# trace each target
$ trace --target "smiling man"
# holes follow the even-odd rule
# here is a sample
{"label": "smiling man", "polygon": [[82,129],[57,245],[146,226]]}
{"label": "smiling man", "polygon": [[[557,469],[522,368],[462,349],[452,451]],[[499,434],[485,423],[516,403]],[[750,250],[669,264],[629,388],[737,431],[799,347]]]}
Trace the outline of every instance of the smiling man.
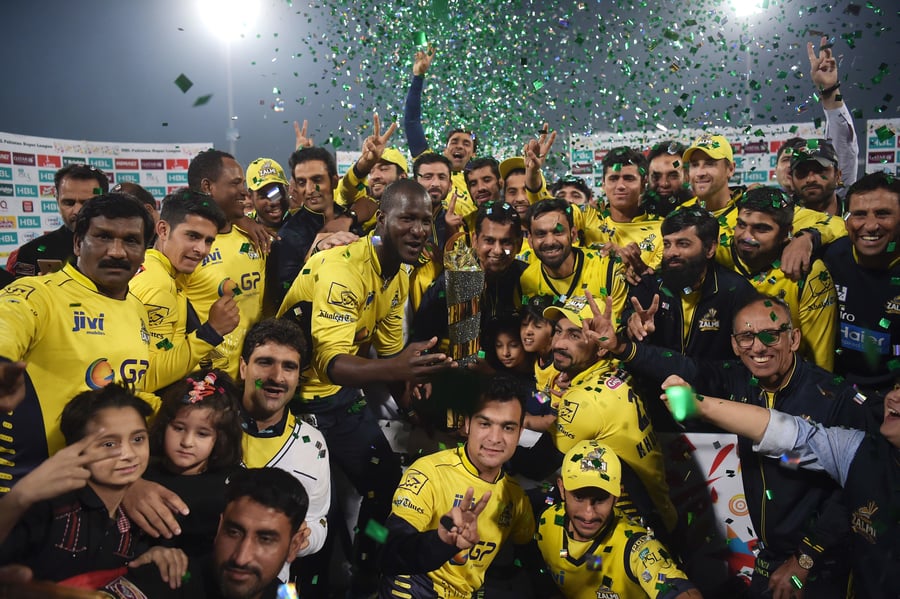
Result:
{"label": "smiling man", "polygon": [[609,446],[594,440],[587,440],[574,445],[564,457],[560,476],[557,481],[563,501],[546,509],[540,519],[537,544],[551,575],[567,599],[583,599],[608,596],[635,597],[651,597],[655,599],[683,599],[700,598],[700,593],[674,563],[665,547],[640,523],[629,519],[616,509],[617,500],[622,494],[622,464]]}
{"label": "smiling man", "polygon": [[[589,335],[604,349],[623,360],[628,371],[658,384],[671,375],[678,375],[703,396],[722,397],[805,416],[829,426],[840,425],[864,429],[867,423],[865,410],[854,401],[856,390],[826,371],[797,357],[801,334],[792,324],[788,307],[778,298],[753,293],[737,308],[732,325],[732,348],[739,361],[697,360],[647,344],[636,344],[617,337],[613,324],[596,306],[588,323]],[[823,475],[799,476],[774,460],[760,459],[746,439],[741,439],[738,446],[743,484],[753,525],[764,545],[758,554],[750,589],[751,597],[766,597],[788,595],[797,590],[791,578],[796,576],[810,597],[838,597],[842,579],[847,573],[841,565],[842,534],[846,532],[846,515],[841,508],[836,485]]]}
{"label": "smiling man", "polygon": [[196,368],[202,358],[215,348],[239,323],[240,315],[232,293],[223,294],[210,308],[208,321],[201,323],[183,290],[185,281],[208,255],[218,232],[226,223],[224,213],[206,196],[187,189],[165,197],[160,219],[156,226],[157,240],[153,249],[147,250],[144,263],[131,283],[130,289],[143,303],[148,313],[151,358],[155,365],[152,375],[147,377],[146,388],[155,391],[184,377]]}
{"label": "smiling man", "polygon": [[534,518],[528,499],[519,484],[504,474],[502,467],[512,456],[518,443],[524,417],[524,400],[520,395],[521,385],[507,376],[496,376],[486,381],[469,416],[465,419],[466,441],[464,445],[420,458],[412,464],[394,493],[392,512],[386,523],[389,533],[384,553],[382,585],[378,596],[382,599],[394,599],[398,597],[445,598],[469,597],[483,585],[485,573],[507,541],[520,545],[530,542],[534,533]]}
{"label": "smiling man", "polygon": [[74,232],[74,249],[77,261],[50,275],[19,279],[2,290],[0,302],[0,405],[19,405],[13,411],[0,413],[0,425],[5,432],[0,438],[0,454],[7,456],[0,464],[0,493],[7,492],[17,481],[64,445],[58,422],[62,409],[70,399],[82,391],[103,387],[112,382],[131,384],[138,390],[143,390],[145,374],[150,367],[147,311],[139,300],[129,292],[129,282],[144,260],[144,242],[152,233],[154,223],[142,204],[130,196],[109,194],[89,200],[79,213]]}
{"label": "smiling man", "polygon": [[264,225],[271,234],[277,234],[281,226],[288,215],[289,206],[288,189],[288,182],[281,166],[275,161],[269,158],[258,158],[248,165],[246,174],[247,186],[249,190],[250,200],[253,205],[256,222]]}

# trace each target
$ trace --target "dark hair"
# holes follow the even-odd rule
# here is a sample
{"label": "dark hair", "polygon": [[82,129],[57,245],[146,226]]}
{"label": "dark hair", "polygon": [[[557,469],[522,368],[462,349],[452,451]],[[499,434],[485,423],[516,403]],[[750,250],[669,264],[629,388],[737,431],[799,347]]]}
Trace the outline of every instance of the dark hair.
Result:
{"label": "dark hair", "polygon": [[229,477],[226,483],[224,495],[226,505],[245,497],[265,507],[273,509],[284,514],[291,523],[291,535],[295,534],[300,528],[306,517],[309,505],[309,497],[304,487],[294,476],[279,468],[250,468],[239,469]]}
{"label": "dark hair", "polygon": [[670,140],[664,140],[653,145],[649,151],[647,157],[647,161],[648,165],[654,159],[662,155],[678,156],[680,164],[682,162],[681,158],[688,147],[678,141]]}
{"label": "dark hair", "polygon": [[85,438],[87,425],[102,409],[113,408],[133,408],[145,420],[153,414],[153,408],[145,401],[136,396],[133,391],[118,383],[111,383],[101,388],[81,392],[65,405],[62,411],[60,419],[60,429],[68,446]]}
{"label": "dark hair", "polygon": [[[187,377],[168,386],[159,393],[162,399],[158,414],[150,430],[150,447],[152,455],[165,458],[165,432],[170,422],[174,420],[182,409],[192,410],[202,408],[212,409],[216,439],[207,464],[207,470],[212,471],[224,470],[236,467],[242,462],[242,430],[239,402],[241,394],[228,374],[219,370],[203,369],[194,372]],[[215,375],[215,382],[211,385],[206,385],[210,393],[193,402],[190,393],[210,374]]]}
{"label": "dark hair", "polygon": [[197,216],[213,222],[218,230],[222,229],[227,223],[227,218],[221,209],[208,195],[186,188],[182,188],[164,198],[160,215],[160,219],[166,221],[173,229],[178,225],[184,222],[189,215]]}
{"label": "dark hair", "polygon": [[486,167],[490,167],[491,171],[498,180],[500,179],[499,162],[494,157],[488,156],[475,159],[468,163],[465,168],[465,176],[467,187],[468,185],[468,174],[472,171]]}
{"label": "dark hair", "polygon": [[776,153],[776,163],[785,152],[785,151],[789,149],[794,150],[805,145],[807,141],[801,137],[792,137],[785,141],[778,149]]}
{"label": "dark hair", "polygon": [[445,145],[448,144],[452,136],[458,133],[463,133],[471,136],[473,144],[473,155],[477,153],[478,145],[478,139],[477,134],[473,131],[468,130],[460,128],[455,128],[448,132],[445,138]]}
{"label": "dark hair", "polygon": [[738,210],[744,209],[769,215],[774,219],[779,228],[779,233],[785,237],[792,231],[794,212],[794,205],[789,195],[779,188],[768,186],[761,186],[746,191],[735,203]]}
{"label": "dark hair", "polygon": [[380,200],[379,205],[380,211],[386,215],[395,209],[399,202],[400,198],[406,197],[413,198],[418,196],[428,202],[429,207],[431,201],[427,191],[421,184],[412,179],[403,178],[405,179],[399,179],[385,187]]}
{"label": "dark hair", "polygon": [[661,232],[663,236],[672,234],[692,226],[696,228],[696,232],[704,250],[708,250],[718,241],[719,229],[719,221],[707,210],[699,206],[689,206],[679,208],[670,213],[663,221],[661,225]]}
{"label": "dark hair", "polygon": [[586,197],[589,200],[593,198],[593,193],[591,189],[581,177],[570,175],[565,175],[553,183],[549,190],[551,194],[555,196],[563,187],[574,187],[580,190]]}
{"label": "dark hair", "polygon": [[109,193],[109,180],[106,174],[96,167],[86,164],[72,164],[57,170],[54,176],[54,183],[55,189],[58,195],[62,180],[65,178],[76,180],[96,180],[103,194]]}
{"label": "dark hair", "polygon": [[761,293],[754,289],[754,290],[740,297],[735,304],[734,317],[732,324],[732,330],[735,328],[734,324],[740,312],[751,306],[762,303],[767,307],[778,306],[786,316],[788,321],[793,325],[790,307],[783,299],[773,296]]}
{"label": "dark hair", "polygon": [[571,205],[565,200],[561,198],[545,198],[535,203],[530,206],[527,215],[527,220],[529,229],[536,218],[546,213],[553,212],[560,212],[564,214],[568,223],[570,229],[574,229],[574,222]]}
{"label": "dark hair", "polygon": [[527,301],[523,301],[522,310],[522,323],[526,324],[529,322],[547,322],[552,324],[554,322],[544,316],[544,310],[554,304],[553,296],[547,295],[537,295],[528,298]]}
{"label": "dark hair", "polygon": [[621,146],[612,149],[602,158],[603,174],[604,179],[610,169],[616,170],[615,165],[626,166],[632,165],[636,166],[642,182],[646,179],[648,172],[648,162],[646,157],[641,153],[626,146]]}
{"label": "dark hair", "polygon": [[490,402],[497,402],[504,403],[512,401],[517,402],[521,410],[520,425],[524,422],[525,410],[525,396],[521,382],[511,375],[504,374],[488,377],[481,378],[480,393],[471,413],[472,416],[476,415],[485,408],[486,404]]}
{"label": "dark hair", "polygon": [[514,236],[519,239],[522,235],[521,228],[521,219],[517,211],[509,204],[504,201],[490,201],[484,203],[479,206],[476,212],[475,223],[475,234],[480,235],[484,220],[489,220],[498,224],[508,225],[512,225]]}
{"label": "dark hair", "polygon": [[299,353],[301,364],[307,351],[307,347],[302,329],[295,322],[285,319],[276,319],[270,318],[258,322],[249,329],[245,337],[241,355],[245,362],[249,362],[250,357],[255,349],[260,346],[269,343],[291,347]]}
{"label": "dark hair", "polygon": [[290,155],[288,163],[290,174],[290,179],[293,180],[293,175],[295,167],[300,164],[313,161],[320,161],[325,164],[327,173],[329,177],[337,177],[337,168],[335,158],[331,152],[325,148],[320,146],[299,148]]}
{"label": "dark hair", "polygon": [[218,180],[222,172],[224,159],[235,159],[231,154],[211,148],[197,154],[190,162],[188,170],[188,185],[192,190],[199,191],[201,186],[201,182],[205,179],[212,181]]}
{"label": "dark hair", "polygon": [[882,189],[894,194],[900,202],[900,179],[882,171],[866,174],[850,186],[846,194],[846,205],[848,209],[854,195]]}
{"label": "dark hair", "polygon": [[90,226],[90,221],[97,217],[104,217],[110,219],[140,218],[142,222],[143,238],[144,243],[153,236],[154,223],[152,217],[140,202],[131,195],[123,194],[109,193],[100,196],[96,196],[87,201],[77,215],[74,233],[75,239],[84,239]]}
{"label": "dark hair", "polygon": [[425,152],[415,159],[413,163],[413,173],[416,178],[419,174],[419,170],[421,166],[426,164],[443,163],[447,168],[449,173],[452,175],[452,165],[450,161],[446,156],[432,152]]}
{"label": "dark hair", "polygon": [[118,193],[130,195],[142,203],[155,209],[157,209],[157,204],[153,195],[143,187],[133,182],[122,182],[116,184],[112,189],[112,193]]}
{"label": "dark hair", "polygon": [[522,320],[520,315],[516,313],[509,314],[501,314],[489,320],[483,324],[480,337],[481,346],[485,351],[486,361],[496,370],[502,372],[508,370],[500,362],[497,354],[495,344],[500,334],[504,333],[520,341],[521,344],[520,329]]}

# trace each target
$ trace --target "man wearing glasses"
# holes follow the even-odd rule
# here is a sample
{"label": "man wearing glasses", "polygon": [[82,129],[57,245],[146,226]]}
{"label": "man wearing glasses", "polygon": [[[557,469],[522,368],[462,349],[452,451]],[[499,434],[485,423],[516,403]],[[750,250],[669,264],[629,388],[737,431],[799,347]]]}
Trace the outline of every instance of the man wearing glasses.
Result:
{"label": "man wearing glasses", "polygon": [[[672,374],[680,376],[703,396],[722,397],[809,418],[826,426],[844,426],[865,429],[865,411],[855,400],[856,390],[828,372],[797,357],[802,333],[792,325],[789,309],[781,299],[752,293],[738,307],[733,320],[732,349],[740,361],[698,360],[646,344],[638,344],[616,337],[613,322],[604,314],[594,305],[594,317],[589,321],[590,335],[605,349],[623,360],[628,371],[659,383]],[[839,550],[847,530],[847,517],[837,502],[838,486],[825,475],[788,468],[781,461],[761,458],[752,451],[752,442],[742,438],[738,444],[742,478],[751,519],[759,536],[760,546],[750,590],[751,597],[777,596],[839,597],[846,576],[848,560]]]}

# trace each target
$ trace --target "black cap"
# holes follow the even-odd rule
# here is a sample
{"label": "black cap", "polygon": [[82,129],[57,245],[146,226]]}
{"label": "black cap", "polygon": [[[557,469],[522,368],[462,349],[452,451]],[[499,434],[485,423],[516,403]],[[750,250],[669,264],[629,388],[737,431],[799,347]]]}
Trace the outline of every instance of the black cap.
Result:
{"label": "black cap", "polygon": [[824,167],[837,167],[838,161],[834,147],[830,141],[823,139],[810,139],[805,142],[807,143],[796,146],[793,150],[791,161],[791,171],[795,170],[800,163],[814,160]]}

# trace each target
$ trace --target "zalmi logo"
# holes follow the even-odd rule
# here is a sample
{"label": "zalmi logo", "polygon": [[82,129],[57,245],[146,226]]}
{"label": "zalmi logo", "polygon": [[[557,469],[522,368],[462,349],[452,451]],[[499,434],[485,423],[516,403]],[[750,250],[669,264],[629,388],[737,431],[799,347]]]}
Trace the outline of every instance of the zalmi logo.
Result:
{"label": "zalmi logo", "polygon": [[699,320],[699,331],[717,331],[720,327],[720,322],[717,316],[717,312],[715,308],[710,308],[703,317]]}
{"label": "zalmi logo", "polygon": [[886,302],[885,307],[887,314],[900,314],[900,296],[896,296],[887,302]]}
{"label": "zalmi logo", "polygon": [[504,507],[500,514],[498,518],[498,526],[503,527],[508,527],[511,525],[512,515],[512,503],[507,503]]}
{"label": "zalmi logo", "polygon": [[651,234],[639,243],[638,245],[641,250],[646,252],[650,252],[654,250],[656,235],[655,233]]}
{"label": "zalmi logo", "polygon": [[872,544],[876,544],[877,531],[875,526],[872,521],[873,516],[879,509],[874,501],[869,501],[866,506],[862,506],[856,509],[851,516],[851,529]]}

